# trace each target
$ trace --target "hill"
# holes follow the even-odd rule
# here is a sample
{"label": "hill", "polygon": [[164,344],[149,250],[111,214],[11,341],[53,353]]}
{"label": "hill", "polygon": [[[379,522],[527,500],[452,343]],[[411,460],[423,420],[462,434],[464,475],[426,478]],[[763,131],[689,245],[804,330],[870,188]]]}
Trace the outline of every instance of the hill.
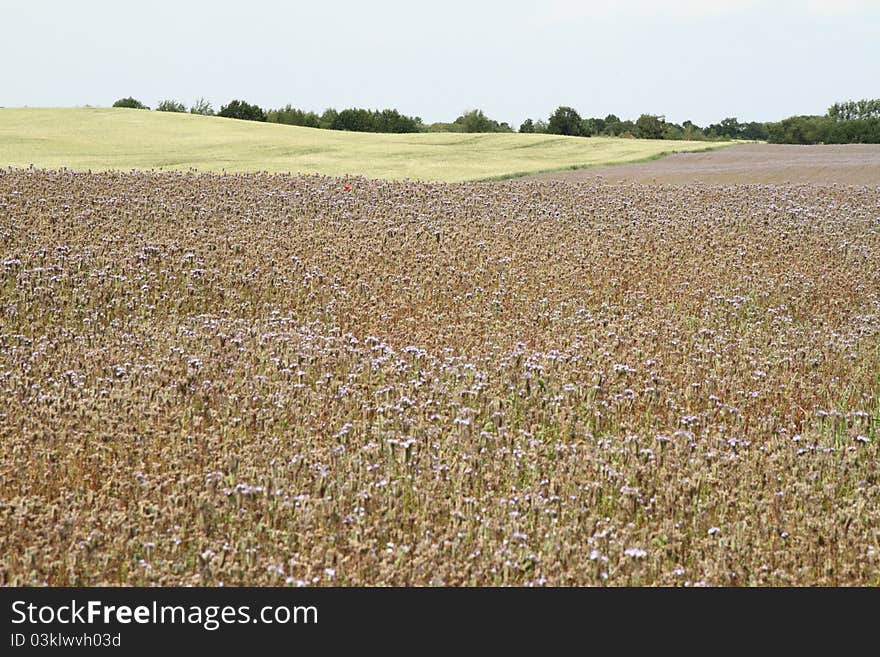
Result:
{"label": "hill", "polygon": [[601,137],[585,138],[532,134],[452,134],[448,133],[378,134],[331,131],[203,116],[116,108],[0,108],[0,166],[55,168],[64,167],[80,170],[135,169],[163,169],[241,172],[250,171],[317,173],[329,175],[354,174],[377,178],[455,181],[507,177],[545,171],[623,163],[655,158],[667,153],[712,149],[725,144],[690,141],[641,140]]}

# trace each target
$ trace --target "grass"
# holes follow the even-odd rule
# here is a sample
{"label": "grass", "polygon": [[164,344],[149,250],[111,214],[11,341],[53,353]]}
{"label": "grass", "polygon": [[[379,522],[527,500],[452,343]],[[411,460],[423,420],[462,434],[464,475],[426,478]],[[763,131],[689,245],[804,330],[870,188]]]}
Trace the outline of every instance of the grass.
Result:
{"label": "grass", "polygon": [[626,139],[599,137],[587,139],[554,135],[437,133],[390,135],[341,132],[191,115],[108,108],[0,108],[0,166],[63,168],[94,171],[143,169],[245,172],[252,171],[360,175],[372,178],[429,180],[436,181],[498,180],[540,172],[644,161],[675,152],[702,151],[726,145],[722,143]]}

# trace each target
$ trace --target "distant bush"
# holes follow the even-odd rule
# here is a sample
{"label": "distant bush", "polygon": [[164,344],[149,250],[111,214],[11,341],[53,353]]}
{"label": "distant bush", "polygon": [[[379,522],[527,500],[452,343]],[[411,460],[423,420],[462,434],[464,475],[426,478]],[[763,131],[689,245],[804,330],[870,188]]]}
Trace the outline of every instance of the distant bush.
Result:
{"label": "distant bush", "polygon": [[268,122],[315,128],[320,128],[320,117],[314,112],[308,112],[295,108],[288,104],[283,108],[275,110],[270,110],[266,113]]}
{"label": "distant bush", "polygon": [[337,114],[331,125],[331,129],[361,132],[373,132],[373,123],[371,115],[369,111],[362,109],[344,109]]}
{"label": "distant bush", "polygon": [[660,139],[669,140],[680,140],[684,139],[684,131],[681,125],[667,122],[663,122],[663,130]]}
{"label": "distant bush", "polygon": [[427,132],[448,133],[459,133],[464,132],[463,126],[458,123],[436,122],[427,126]]}
{"label": "distant bush", "polygon": [[226,105],[222,106],[218,116],[244,120],[265,122],[267,119],[266,115],[260,107],[254,104],[250,104],[241,100],[234,100]]}
{"label": "distant bush", "polygon": [[157,111],[168,112],[173,112],[182,113],[187,111],[183,103],[173,100],[164,100],[159,103],[156,109]]}
{"label": "distant bush", "polygon": [[880,143],[880,117],[871,117],[860,119],[847,119],[835,120],[826,116],[807,115],[790,117],[776,123],[768,124],[769,138],[770,143],[803,144],[815,144]]}
{"label": "distant bush", "polygon": [[805,144],[815,144],[880,143],[880,99],[866,99],[855,101],[849,101],[833,104],[824,116],[810,115],[792,116],[775,123],[767,124],[768,140],[772,143]]}
{"label": "distant bush", "polygon": [[452,130],[469,133],[513,132],[512,128],[505,122],[499,122],[486,116],[482,110],[476,109],[465,112],[452,123],[460,127],[460,130]]}
{"label": "distant bush", "polygon": [[773,123],[768,126],[769,132],[769,142],[774,143],[801,144],[811,144],[824,143],[830,120],[822,116],[801,115],[787,118],[777,123]]}
{"label": "distant bush", "polygon": [[385,109],[380,112],[378,111],[374,112],[374,123],[376,132],[387,133],[414,133],[423,130],[423,124],[421,118],[408,116],[401,114],[396,109]]}
{"label": "distant bush", "polygon": [[880,117],[870,117],[866,118],[832,122],[826,125],[825,143],[834,144],[861,143],[880,144]]}
{"label": "distant bush", "polygon": [[215,114],[212,106],[205,98],[201,97],[190,107],[189,112],[193,114],[211,116]]}
{"label": "distant bush", "polygon": [[521,124],[519,131],[521,133],[529,133],[542,134],[547,132],[547,122],[540,119],[535,120],[528,118]]}
{"label": "distant bush", "polygon": [[113,104],[113,108],[125,108],[140,109],[149,110],[150,108],[142,103],[138,100],[132,97],[128,97],[117,100]]}
{"label": "distant bush", "polygon": [[548,131],[548,125],[546,121],[539,119],[534,121],[534,132],[537,134],[546,134]]}
{"label": "distant bush", "polygon": [[343,130],[361,132],[388,133],[412,133],[419,132],[423,126],[420,118],[406,116],[393,109],[377,110],[369,110],[357,108],[349,108],[336,113],[330,122],[329,128],[336,130]]}
{"label": "distant bush", "polygon": [[[507,122],[497,122],[484,116],[480,118],[481,111],[477,110],[473,112],[468,112],[462,115],[452,122],[436,122],[426,126],[422,126],[421,131],[425,132],[466,133],[502,133],[515,132]],[[482,120],[486,118],[488,122]],[[537,121],[535,125],[537,131]]]}
{"label": "distant bush", "polygon": [[[664,116],[649,114],[642,114],[637,121],[621,120],[617,115],[609,114],[603,118],[597,117],[582,118],[575,109],[567,106],[559,106],[546,124],[541,121],[524,123],[520,130],[575,136],[594,136],[637,137],[646,139],[687,140],[726,139],[736,138],[761,140],[767,138],[767,128],[765,123],[739,123],[735,118],[727,119],[704,130],[690,121],[686,121],[681,125],[667,121]],[[538,124],[546,127],[541,129]]]}
{"label": "distant bush", "polygon": [[602,119],[592,118],[581,119],[580,126],[580,136],[589,137],[602,134],[602,131],[604,127],[604,122]]}
{"label": "distant bush", "polygon": [[688,140],[703,140],[707,138],[702,128],[689,120],[687,120],[682,123],[682,138]]}
{"label": "distant bush", "polygon": [[621,122],[620,118],[613,114],[609,114],[603,119],[604,125],[603,134],[611,136],[618,136],[622,131],[620,128]]}
{"label": "distant bush", "polygon": [[750,122],[744,125],[740,133],[740,138],[751,140],[759,140],[763,141],[768,139],[769,135],[767,124],[762,122]]}
{"label": "distant bush", "polygon": [[326,129],[332,129],[333,124],[337,117],[339,113],[336,109],[332,108],[327,108],[320,117],[319,122],[319,127]]}
{"label": "distant bush", "polygon": [[745,123],[741,123],[734,117],[724,118],[719,124],[711,124],[705,128],[705,135],[713,138],[764,140],[768,139],[769,135],[767,128],[767,124],[755,122]]}
{"label": "distant bush", "polygon": [[617,136],[632,138],[636,130],[635,123],[631,120],[622,120],[617,127],[618,131]]}

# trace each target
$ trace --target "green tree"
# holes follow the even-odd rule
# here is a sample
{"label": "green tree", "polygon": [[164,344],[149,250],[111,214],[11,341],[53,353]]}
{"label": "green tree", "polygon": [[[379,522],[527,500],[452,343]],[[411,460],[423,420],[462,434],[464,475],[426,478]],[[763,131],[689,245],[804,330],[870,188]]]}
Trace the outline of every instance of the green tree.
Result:
{"label": "green tree", "polygon": [[378,111],[374,112],[374,122],[376,131],[386,133],[412,133],[419,132],[422,127],[422,121],[420,117],[413,117],[404,115],[395,109],[385,109],[380,112]]}
{"label": "green tree", "polygon": [[619,123],[618,127],[619,131],[618,135],[624,137],[632,138],[636,132],[636,126],[634,122],[630,120],[624,120]]}
{"label": "green tree", "polygon": [[258,121],[265,122],[267,118],[264,112],[259,106],[240,100],[234,100],[226,105],[222,106],[218,116],[243,120]]}
{"label": "green tree", "polygon": [[769,142],[774,143],[803,144],[814,144],[826,142],[826,136],[833,121],[826,117],[802,115],[787,118],[777,123],[768,124]]}
{"label": "green tree", "polygon": [[497,121],[486,116],[482,110],[476,109],[465,112],[454,120],[450,131],[455,132],[478,133],[503,132],[513,132],[512,128],[506,123]]}
{"label": "green tree", "polygon": [[603,133],[610,136],[619,136],[623,131],[620,118],[613,114],[609,114],[604,119],[604,128]]}
{"label": "green tree", "polygon": [[663,123],[663,132],[662,139],[671,140],[679,140],[684,138],[684,130],[682,126],[668,122]]}
{"label": "green tree", "polygon": [[730,117],[723,119],[719,124],[710,124],[706,129],[706,134],[712,137],[718,137],[730,139],[741,138],[745,126],[738,121],[735,117]]}
{"label": "green tree", "polygon": [[576,136],[581,134],[581,118],[577,111],[570,107],[566,106],[559,106],[551,116],[548,122],[547,133],[554,134]]}
{"label": "green tree", "polygon": [[755,140],[768,140],[768,132],[766,123],[754,122],[743,124],[739,136],[744,139]]}
{"label": "green tree", "polygon": [[193,114],[210,116],[215,114],[212,106],[204,97],[201,97],[190,107],[189,112]]}
{"label": "green tree", "polygon": [[580,125],[580,131],[579,133],[581,136],[588,137],[595,135],[599,133],[598,127],[593,118],[587,118],[581,120]]}
{"label": "green tree", "polygon": [[319,122],[319,117],[313,112],[306,112],[300,109],[295,108],[288,104],[284,108],[267,111],[267,122],[316,128],[320,127]]}
{"label": "green tree", "polygon": [[461,126],[461,131],[467,133],[511,132],[511,128],[506,124],[500,123],[486,116],[482,110],[476,109],[465,112],[453,122]]}
{"label": "green tree", "polygon": [[635,137],[645,139],[663,139],[665,119],[662,116],[642,114],[635,124]]}
{"label": "green tree", "polygon": [[375,132],[374,118],[369,111],[362,109],[344,109],[337,114],[331,125],[331,129],[338,130],[361,132]]}
{"label": "green tree", "polygon": [[121,108],[142,109],[149,110],[150,108],[142,103],[138,100],[132,97],[128,97],[117,100],[113,104],[113,108]]}
{"label": "green tree", "polygon": [[465,112],[453,122],[461,125],[463,132],[470,133],[478,133],[491,132],[492,124],[490,119],[484,114],[482,110],[477,109]]}
{"label": "green tree", "polygon": [[339,112],[333,108],[327,108],[322,114],[319,121],[319,127],[326,129],[332,129],[333,124]]}
{"label": "green tree", "polygon": [[435,122],[427,126],[427,132],[436,133],[459,133],[463,132],[461,124],[444,122]]}
{"label": "green tree", "polygon": [[843,121],[876,118],[880,118],[880,99],[864,99],[855,101],[848,101],[840,103],[836,103],[830,107],[826,115],[829,118],[836,121]]}
{"label": "green tree", "polygon": [[843,121],[829,121],[826,125],[826,132],[824,136],[825,143],[836,143],[840,144],[851,143],[866,143],[875,144],[880,143],[880,117],[870,117],[863,119],[855,119]]}
{"label": "green tree", "polygon": [[173,112],[182,113],[187,111],[183,103],[174,100],[168,99],[160,102],[156,109],[157,111],[168,112]]}
{"label": "green tree", "polygon": [[682,125],[682,138],[688,140],[701,140],[705,139],[705,135],[703,129],[689,120],[685,120]]}
{"label": "green tree", "polygon": [[535,132],[533,119],[527,118],[521,125],[519,129],[519,133],[533,133]]}
{"label": "green tree", "polygon": [[593,123],[592,124],[594,132],[591,134],[598,135],[605,134],[606,126],[606,121],[602,118],[594,117],[587,120]]}

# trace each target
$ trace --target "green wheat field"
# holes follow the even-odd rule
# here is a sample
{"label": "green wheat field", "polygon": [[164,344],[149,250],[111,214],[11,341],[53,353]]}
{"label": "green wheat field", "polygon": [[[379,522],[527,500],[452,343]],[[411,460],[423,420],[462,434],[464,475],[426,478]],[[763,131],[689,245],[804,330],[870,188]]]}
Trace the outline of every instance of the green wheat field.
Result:
{"label": "green wheat field", "polygon": [[535,134],[467,134],[455,133],[377,134],[334,131],[203,116],[113,108],[0,108],[0,166],[58,168],[81,170],[188,170],[240,172],[258,171],[335,175],[361,175],[372,178],[458,181],[513,177],[530,173],[624,163],[652,159],[675,152],[701,151],[726,145],[708,142],[628,139],[601,137],[586,138]]}

